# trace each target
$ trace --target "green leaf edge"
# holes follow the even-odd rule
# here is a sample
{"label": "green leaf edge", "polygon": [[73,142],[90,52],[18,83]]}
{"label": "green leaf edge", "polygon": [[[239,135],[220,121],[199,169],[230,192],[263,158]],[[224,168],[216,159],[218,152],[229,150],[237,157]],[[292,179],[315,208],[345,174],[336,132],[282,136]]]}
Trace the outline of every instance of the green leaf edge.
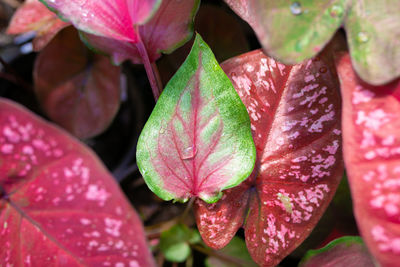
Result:
{"label": "green leaf edge", "polygon": [[329,250],[337,246],[337,245],[344,244],[348,247],[354,244],[359,244],[365,246],[363,239],[359,236],[346,236],[335,239],[322,248],[313,250],[309,250],[302,259],[299,264],[299,267],[303,266],[306,262],[316,255],[320,254]]}
{"label": "green leaf edge", "polygon": [[[192,59],[192,53],[194,53],[197,47],[203,47],[203,57],[208,54],[208,56],[214,64],[214,70],[225,79],[226,83],[231,85],[232,98],[236,100],[238,105],[245,112],[235,112],[236,115],[242,113],[247,117],[242,120],[246,122],[247,136],[248,134],[246,145],[248,149],[248,156],[251,161],[251,168],[235,181],[231,181],[231,183],[225,187],[214,197],[200,198],[207,203],[215,203],[222,197],[223,193],[222,191],[238,185],[250,176],[254,168],[256,160],[256,150],[250,127],[250,119],[245,106],[237,93],[230,80],[219,65],[209,46],[204,41],[200,35],[196,32],[196,37],[190,53],[181,66],[165,87],[164,91],[160,96],[158,101],[169,98],[165,93],[169,87],[174,87],[175,84],[179,83],[180,75],[185,75],[185,67]],[[142,151],[141,144],[145,142],[143,132],[144,134],[146,128],[149,127],[149,121],[153,121],[157,114],[162,112],[163,107],[158,106],[156,105],[152,112],[141,133],[138,140],[137,151],[136,155],[138,168],[150,190],[163,200],[167,201],[172,200],[183,203],[188,201],[188,198],[184,199],[175,198],[174,194],[162,189],[163,181],[158,179],[160,186],[157,185],[157,181],[152,179],[149,174],[148,176],[145,170],[146,160],[142,160],[142,158],[149,158]]]}

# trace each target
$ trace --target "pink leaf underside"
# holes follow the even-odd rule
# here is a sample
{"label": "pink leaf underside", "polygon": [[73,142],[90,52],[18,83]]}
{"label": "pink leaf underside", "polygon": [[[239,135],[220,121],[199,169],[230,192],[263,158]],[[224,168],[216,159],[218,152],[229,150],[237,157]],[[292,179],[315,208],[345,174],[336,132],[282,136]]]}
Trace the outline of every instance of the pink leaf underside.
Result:
{"label": "pink leaf underside", "polygon": [[[162,52],[168,52],[185,40],[190,37],[191,31],[189,30],[193,19],[192,14],[196,4],[196,0],[163,0],[160,7],[152,19],[144,25],[139,26],[140,36],[147,50],[150,61],[153,62],[159,58]],[[114,62],[119,64],[126,60],[130,60],[136,64],[141,64],[142,60],[137,49],[135,44],[131,43],[89,34],[85,36],[90,44],[95,48],[108,54],[112,55]]]}
{"label": "pink leaf underside", "polygon": [[239,95],[246,106],[251,119],[253,136],[257,150],[256,166],[251,177],[237,187],[227,190],[220,201],[210,205],[198,200],[195,206],[197,224],[204,240],[210,247],[219,248],[225,246],[244,223],[247,247],[254,260],[262,266],[272,266],[277,264],[306,238],[320,218],[334,194],[343,172],[343,165],[341,155],[340,118],[340,99],[336,75],[331,72],[331,68],[321,59],[310,60],[301,65],[287,66],[276,62],[258,50],[229,60],[221,65],[231,79]]}
{"label": "pink leaf underside", "polygon": [[0,198],[0,265],[9,266],[148,266],[155,266],[146,244],[143,228],[139,218],[125,198],[118,186],[102,164],[92,152],[62,131],[30,113],[22,107],[3,99],[0,103],[0,186],[7,196]]}
{"label": "pink leaf underside", "polygon": [[76,29],[70,26],[59,33],[37,57],[34,70],[35,92],[42,108],[51,119],[79,138],[85,139],[103,132],[110,124],[119,108],[120,102],[120,67],[113,66],[108,57],[92,53],[80,40]]}
{"label": "pink leaf underside", "polygon": [[59,31],[69,25],[69,23],[64,22],[58,18],[56,14],[47,9],[44,5],[37,0],[28,0],[23,4],[21,5],[15,13],[11,21],[7,30],[7,34],[21,34],[29,32],[34,31],[36,32],[36,36],[33,42],[33,47],[35,51],[39,51],[44,48]]}
{"label": "pink leaf underside", "polygon": [[150,17],[158,4],[159,0],[83,0],[44,0],[49,7],[58,11],[61,16],[68,20],[77,28],[82,31],[97,35],[114,39],[136,43],[138,40],[137,32],[135,30],[135,25],[145,23]]}
{"label": "pink leaf underside", "polygon": [[342,83],[343,107],[344,118],[343,123],[344,157],[350,183],[356,218],[363,237],[371,252],[378,260],[382,266],[398,266],[400,259],[400,83],[399,79],[387,85],[378,87],[371,86],[361,81],[359,77],[353,71],[349,55],[344,55],[338,62],[338,72]]}

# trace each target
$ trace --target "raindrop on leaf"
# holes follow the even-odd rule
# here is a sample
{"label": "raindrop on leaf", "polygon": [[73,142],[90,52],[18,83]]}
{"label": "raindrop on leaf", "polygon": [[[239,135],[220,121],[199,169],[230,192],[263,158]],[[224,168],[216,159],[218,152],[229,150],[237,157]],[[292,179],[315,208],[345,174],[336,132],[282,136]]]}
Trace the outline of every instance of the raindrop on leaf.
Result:
{"label": "raindrop on leaf", "polygon": [[182,159],[186,160],[191,159],[193,159],[196,153],[196,150],[194,146],[189,147],[185,148],[182,154]]}

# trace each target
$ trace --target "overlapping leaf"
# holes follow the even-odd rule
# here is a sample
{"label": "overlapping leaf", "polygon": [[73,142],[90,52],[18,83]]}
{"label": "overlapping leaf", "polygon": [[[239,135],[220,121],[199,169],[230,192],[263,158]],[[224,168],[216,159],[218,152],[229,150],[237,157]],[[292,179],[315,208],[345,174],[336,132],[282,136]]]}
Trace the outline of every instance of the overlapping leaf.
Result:
{"label": "overlapping leaf", "polygon": [[[170,53],[182,45],[192,37],[193,31],[193,19],[200,4],[200,0],[187,0],[183,1],[177,0],[163,0],[160,7],[152,19],[145,24],[138,27],[140,37],[147,51],[150,62],[156,61],[161,55],[161,53]],[[112,55],[113,60],[116,65],[126,60],[130,60],[137,64],[142,63],[142,59],[140,54],[136,45],[130,42],[126,42],[82,33],[82,36],[89,46],[96,50]]]}
{"label": "overlapping leaf", "polygon": [[[209,4],[203,4],[196,15],[195,26],[196,32],[199,33],[211,48],[218,62],[221,62],[230,58],[249,51],[249,46],[243,26],[241,22],[224,8]],[[192,40],[170,55],[165,55],[157,62],[162,80],[167,82],[172,77],[183,62],[189,53],[194,40]]]}
{"label": "overlapping leaf", "polygon": [[300,65],[290,66],[283,65],[264,55],[261,51],[257,50],[229,60],[222,65],[246,106],[250,116],[253,136],[257,150],[256,166],[251,177],[237,187],[227,190],[220,201],[210,205],[198,200],[195,206],[197,224],[205,242],[213,248],[220,248],[226,245],[240,227],[244,224],[247,247],[253,259],[262,266],[274,266],[300,244],[309,234],[325,210],[335,192],[343,173],[341,152],[340,119],[340,98],[337,79],[333,67],[327,64],[325,58],[309,60]]}
{"label": "overlapping leaf", "polygon": [[39,0],[42,2],[61,17],[69,21],[78,29],[86,32],[92,34],[109,38],[135,43],[139,41],[138,31],[134,27],[146,23],[154,15],[162,1],[160,0],[84,0]]}
{"label": "overlapping leaf", "polygon": [[107,57],[100,55],[93,54],[80,40],[77,32],[73,27],[69,27],[60,32],[53,40],[39,55],[35,63],[34,73],[35,91],[43,109],[50,118],[76,136],[80,138],[88,138],[103,132],[109,125],[118,111],[120,100],[120,68],[112,65]]}
{"label": "overlapping leaf", "polygon": [[312,250],[307,253],[302,260],[299,265],[299,267],[318,267],[322,266],[327,267],[333,266],[331,267],[372,267],[376,266],[372,258],[362,240],[360,237],[347,236],[337,239],[333,241],[323,248],[316,250]]}
{"label": "overlapping leaf", "polygon": [[36,31],[36,36],[33,42],[33,50],[38,51],[45,47],[58,32],[62,29],[69,25],[69,23],[64,22],[57,17],[54,13],[49,10],[41,3],[37,0],[27,0],[18,8],[13,17],[8,27],[7,32],[9,34],[19,34],[26,33],[32,31]]}
{"label": "overlapping leaf", "polygon": [[382,84],[392,80],[400,75],[400,47],[397,42],[400,37],[400,6],[397,0],[380,1],[368,0],[336,0],[330,1],[308,0],[290,1],[280,0],[276,1],[258,0],[244,0],[238,1],[224,0],[253,27],[260,41],[269,54],[286,63],[297,63],[307,58],[311,58],[323,49],[333,35],[341,25],[345,28],[354,67],[361,78],[372,84]]}
{"label": "overlapping leaf", "polygon": [[147,184],[153,192],[165,200],[175,199],[183,202],[192,197],[199,197],[208,202],[217,201],[220,197],[220,191],[237,185],[249,176],[253,168],[255,159],[255,151],[250,129],[250,121],[244,105],[235,91],[230,81],[219,66],[207,44],[197,35],[191,52],[182,66],[167,85],[143,130],[139,139],[137,151],[137,159],[139,168]]}
{"label": "overlapping leaf", "polygon": [[59,129],[49,124],[12,102],[0,99],[0,259],[3,266],[152,266],[156,266],[146,245],[142,224],[139,218],[125,198],[116,183],[96,156],[87,148]]}
{"label": "overlapping leaf", "polygon": [[400,259],[400,115],[400,81],[398,80],[384,86],[376,87],[366,84],[356,75],[352,68],[349,55],[343,55],[338,62],[337,67],[340,78],[343,98],[343,125],[344,157],[352,193],[355,215],[362,235],[371,252],[382,266],[398,266]]}

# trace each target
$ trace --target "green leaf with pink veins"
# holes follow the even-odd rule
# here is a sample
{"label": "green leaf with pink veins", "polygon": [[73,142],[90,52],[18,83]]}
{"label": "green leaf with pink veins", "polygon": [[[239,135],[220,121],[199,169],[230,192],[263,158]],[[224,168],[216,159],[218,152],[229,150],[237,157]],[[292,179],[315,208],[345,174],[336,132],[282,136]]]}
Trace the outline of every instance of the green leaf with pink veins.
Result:
{"label": "green leaf with pink veins", "polygon": [[228,78],[218,64],[211,50],[198,34],[191,51],[186,60],[176,74],[167,85],[143,130],[139,139],[137,151],[137,159],[139,168],[149,188],[160,197],[165,200],[174,200],[184,202],[193,197],[198,197],[209,203],[216,202],[222,195],[222,190],[236,186],[248,177],[252,172],[255,161],[255,146],[251,135],[250,120],[245,107]]}

